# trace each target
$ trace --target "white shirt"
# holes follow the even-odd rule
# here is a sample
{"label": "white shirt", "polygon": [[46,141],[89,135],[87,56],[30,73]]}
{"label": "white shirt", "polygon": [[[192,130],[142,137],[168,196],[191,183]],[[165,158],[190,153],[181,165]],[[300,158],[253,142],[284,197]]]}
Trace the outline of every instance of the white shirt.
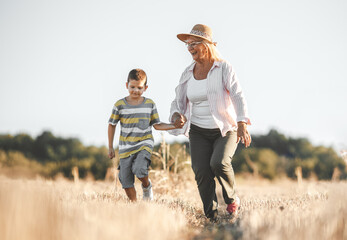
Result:
{"label": "white shirt", "polygon": [[[242,121],[251,124],[248,114],[246,101],[237,77],[230,63],[223,61],[215,61],[207,76],[207,93],[208,101],[210,105],[211,113],[216,123],[220,129],[222,136],[225,136],[227,132],[237,129],[237,122]],[[187,122],[182,129],[169,130],[168,132],[174,135],[184,134],[188,137],[191,115],[191,106],[192,104],[187,97],[187,82],[192,77],[195,64],[195,62],[186,68],[182,74],[178,85],[175,90],[176,96],[171,105],[169,120],[171,123],[172,115],[176,112],[186,115]]]}
{"label": "white shirt", "polygon": [[188,81],[187,94],[188,99],[192,104],[192,108],[191,123],[202,128],[213,129],[218,128],[218,126],[215,122],[210,110],[210,106],[208,102],[207,93],[207,79],[200,80],[196,80],[193,75]]}

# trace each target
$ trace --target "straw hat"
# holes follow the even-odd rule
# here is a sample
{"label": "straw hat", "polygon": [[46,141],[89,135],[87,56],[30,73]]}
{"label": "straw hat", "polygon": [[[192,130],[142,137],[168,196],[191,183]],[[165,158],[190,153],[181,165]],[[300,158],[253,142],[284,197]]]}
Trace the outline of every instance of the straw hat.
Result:
{"label": "straw hat", "polygon": [[212,40],[212,29],[209,27],[205,25],[201,24],[196,24],[192,29],[190,33],[188,34],[184,34],[184,33],[176,35],[178,36],[176,37],[182,41],[186,41],[187,38],[191,36],[200,38],[201,39],[208,41],[210,43],[214,44],[214,42]]}

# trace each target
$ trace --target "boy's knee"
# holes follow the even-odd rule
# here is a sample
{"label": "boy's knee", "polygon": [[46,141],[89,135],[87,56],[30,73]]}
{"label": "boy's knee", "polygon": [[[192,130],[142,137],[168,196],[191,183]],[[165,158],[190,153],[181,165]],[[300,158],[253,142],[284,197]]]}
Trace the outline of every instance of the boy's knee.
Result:
{"label": "boy's knee", "polygon": [[150,165],[151,159],[151,154],[145,150],[141,150],[143,151],[138,152],[136,156],[136,158],[132,166],[132,171],[134,175],[138,178],[142,178],[148,175],[148,170]]}
{"label": "boy's knee", "polygon": [[142,178],[148,175],[148,171],[147,167],[141,166],[143,167],[134,167],[133,170],[134,175],[138,178]]}
{"label": "boy's knee", "polygon": [[132,179],[127,178],[123,178],[119,176],[119,180],[121,184],[123,189],[132,188],[134,187],[134,181],[130,180]]}

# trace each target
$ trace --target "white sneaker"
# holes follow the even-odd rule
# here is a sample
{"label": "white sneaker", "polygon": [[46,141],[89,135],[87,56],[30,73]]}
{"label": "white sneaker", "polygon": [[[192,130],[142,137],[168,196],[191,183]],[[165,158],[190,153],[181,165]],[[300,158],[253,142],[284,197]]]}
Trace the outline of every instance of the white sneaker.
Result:
{"label": "white sneaker", "polygon": [[149,186],[145,188],[145,186],[144,188],[142,184],[141,184],[143,191],[143,200],[150,201],[154,200],[153,199],[153,194],[151,180],[149,180]]}

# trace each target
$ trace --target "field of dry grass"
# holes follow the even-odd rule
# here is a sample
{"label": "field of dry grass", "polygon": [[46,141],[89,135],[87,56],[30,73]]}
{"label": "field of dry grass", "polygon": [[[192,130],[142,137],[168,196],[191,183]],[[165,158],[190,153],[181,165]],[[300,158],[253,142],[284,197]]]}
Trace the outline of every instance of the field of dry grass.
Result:
{"label": "field of dry grass", "polygon": [[[139,201],[135,203],[128,202],[119,182],[87,181],[80,181],[76,183],[62,179],[50,180],[38,179],[34,180],[16,179],[10,179],[0,175],[0,240],[33,239],[144,239],[263,239],[347,239],[346,217],[347,213],[347,182],[304,182],[300,185],[296,182],[285,180],[275,182],[238,178],[237,191],[242,201],[239,219],[229,219],[221,195],[221,189],[218,188],[220,220],[216,223],[211,223],[203,216],[202,207],[193,176],[190,171],[177,175],[168,175],[164,172],[158,172],[152,171],[150,175],[153,183],[155,201],[150,203]],[[140,183],[136,181],[138,192],[138,198],[142,197]]]}

